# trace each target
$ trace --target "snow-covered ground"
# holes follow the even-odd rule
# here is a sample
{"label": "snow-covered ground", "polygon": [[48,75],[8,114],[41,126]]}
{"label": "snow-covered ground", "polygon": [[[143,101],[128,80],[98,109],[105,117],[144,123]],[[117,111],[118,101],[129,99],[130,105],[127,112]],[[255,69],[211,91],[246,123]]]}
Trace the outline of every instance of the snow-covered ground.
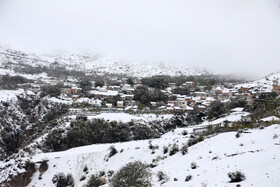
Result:
{"label": "snow-covered ground", "polygon": [[[32,161],[36,162],[46,159],[48,160],[49,169],[42,175],[42,179],[38,181],[39,171],[34,175],[32,181],[28,186],[54,186],[52,179],[55,174],[62,172],[66,174],[71,173],[75,180],[75,186],[81,186],[86,183],[90,175],[98,173],[100,171],[105,171],[106,173],[110,170],[116,171],[127,163],[138,160],[149,164],[160,155],[161,158],[158,162],[158,166],[151,169],[153,173],[153,186],[163,186],[169,187],[178,186],[191,186],[195,187],[204,185],[211,186],[235,187],[237,183],[229,183],[229,179],[226,173],[240,170],[245,174],[246,180],[239,183],[241,186],[268,187],[276,187],[280,186],[280,182],[279,178],[280,174],[280,125],[274,125],[261,129],[249,130],[248,133],[242,133],[239,139],[235,137],[236,132],[224,133],[205,140],[189,148],[188,152],[185,156],[179,152],[172,156],[163,153],[163,146],[172,146],[175,142],[180,148],[189,140],[189,135],[184,136],[181,132],[177,133],[172,133],[159,139],[152,140],[152,145],[157,145],[160,147],[153,152],[148,148],[149,140],[122,143],[93,145],[76,148],[61,152],[39,154],[33,157]],[[158,181],[156,175],[157,171],[162,171],[167,174],[170,180],[166,183],[162,185]],[[109,152],[108,148],[113,144],[119,152],[108,160],[104,159]],[[192,170],[190,166],[192,162],[196,163],[198,167]],[[187,175],[192,175],[192,179],[185,183],[185,179]],[[82,172],[85,166],[89,168],[89,173]],[[80,181],[81,176],[86,176],[86,180]],[[188,128],[182,128],[181,131],[190,129]],[[179,179],[174,182],[174,178]]]}
{"label": "snow-covered ground", "polygon": [[48,66],[54,62],[58,62],[60,65],[65,66],[70,69],[83,70],[91,71],[97,73],[102,74],[106,73],[123,74],[130,76],[139,77],[146,77],[156,75],[168,75],[172,76],[177,75],[198,75],[206,73],[201,68],[197,67],[180,67],[175,65],[159,64],[154,64],[154,65],[139,63],[134,63],[129,61],[106,56],[101,56],[96,54],[84,53],[69,53],[65,52],[61,53],[43,55],[45,54],[24,54],[19,51],[14,51],[4,47],[5,46],[0,46],[0,52],[11,54],[14,56],[6,55],[0,55],[0,66],[7,62],[17,64],[20,62],[23,64],[28,64],[34,66],[44,65]]}
{"label": "snow-covered ground", "polygon": [[274,74],[267,76],[264,78],[255,81],[242,84],[239,84],[234,87],[238,89],[242,87],[247,88],[257,88],[263,91],[264,92],[271,92],[274,83],[279,84],[280,82],[280,73],[275,73],[277,74]]}
{"label": "snow-covered ground", "polygon": [[0,101],[5,101],[16,100],[17,98],[16,96],[23,93],[25,91],[23,90],[0,90]]}
{"label": "snow-covered ground", "polygon": [[212,121],[206,121],[197,126],[201,127],[205,127],[209,125],[212,125],[223,124],[223,122],[235,122],[239,121],[244,117],[248,116],[251,113],[247,112],[233,112],[228,115],[217,119]]}

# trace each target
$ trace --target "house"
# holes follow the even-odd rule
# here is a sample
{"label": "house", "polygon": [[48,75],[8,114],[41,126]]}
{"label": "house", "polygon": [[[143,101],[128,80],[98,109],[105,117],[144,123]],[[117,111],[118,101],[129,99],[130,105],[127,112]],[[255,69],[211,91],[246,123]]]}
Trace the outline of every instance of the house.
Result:
{"label": "house", "polygon": [[80,97],[78,95],[72,95],[72,100],[76,100]]}
{"label": "house", "polygon": [[196,98],[197,97],[207,97],[209,95],[205,92],[194,92]]}
{"label": "house", "polygon": [[182,108],[186,108],[188,103],[186,99],[183,99],[179,98],[178,101],[178,107]]}
{"label": "house", "polygon": [[189,81],[186,82],[181,85],[187,87],[191,87],[195,86],[195,82]]}
{"label": "house", "polygon": [[103,90],[97,90],[99,91],[95,90],[91,90],[90,92],[89,90],[89,94],[94,96],[96,98],[111,98],[115,97],[119,94],[118,91],[106,90],[107,91]]}
{"label": "house", "polygon": [[117,107],[119,108],[123,108],[124,106],[124,102],[122,101],[117,101]]}
{"label": "house", "polygon": [[273,85],[273,87],[272,91],[278,94],[279,96],[280,94],[280,85]]}
{"label": "house", "polygon": [[248,92],[249,88],[247,87],[242,87],[238,90],[242,93]]}
{"label": "house", "polygon": [[196,105],[195,107],[197,111],[202,112],[206,110],[207,109],[206,106],[202,105]]}
{"label": "house", "polygon": [[108,108],[112,108],[113,105],[110,103],[106,103],[106,107]]}
{"label": "house", "polygon": [[68,95],[71,94],[71,89],[69,88],[61,88],[60,91],[61,93],[68,94]]}
{"label": "house", "polygon": [[74,94],[79,94],[83,91],[81,90],[83,89],[79,88],[74,87],[76,88],[71,88],[71,93]]}

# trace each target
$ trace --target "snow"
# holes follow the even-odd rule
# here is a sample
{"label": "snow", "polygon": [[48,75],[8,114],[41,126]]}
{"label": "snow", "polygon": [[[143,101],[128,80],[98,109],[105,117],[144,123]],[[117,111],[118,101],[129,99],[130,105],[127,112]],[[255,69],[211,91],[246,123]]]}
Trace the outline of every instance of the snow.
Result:
{"label": "snow", "polygon": [[[187,141],[189,136],[184,136],[180,134],[170,134],[170,136],[166,136],[159,139],[154,139],[151,143],[160,147],[153,152],[148,148],[149,140],[127,142],[123,143],[93,145],[80,147],[61,152],[39,154],[33,157],[32,161],[37,162],[46,159],[48,160],[49,169],[42,175],[42,179],[38,181],[39,171],[35,174],[29,186],[53,186],[52,181],[52,177],[59,172],[63,172],[66,174],[71,173],[75,180],[75,186],[82,186],[89,178],[90,174],[94,174],[104,170],[106,173],[110,170],[117,171],[128,162],[139,160],[143,162],[150,163],[159,156],[163,157],[159,161],[157,166],[150,169],[153,173],[153,186],[176,186],[180,187],[189,186],[201,186],[203,182],[206,186],[217,186],[234,187],[238,184],[242,186],[267,187],[273,187],[280,186],[280,182],[279,178],[280,174],[280,151],[279,147],[280,143],[280,138],[273,139],[274,134],[280,134],[280,125],[273,125],[262,130],[258,129],[248,131],[248,133],[242,133],[240,138],[236,138],[234,132],[220,134],[195,145],[189,148],[188,153],[185,155],[178,153],[172,156],[163,155],[163,146],[167,146],[176,143],[180,148]],[[229,183],[229,179],[226,173],[236,171],[241,170],[246,176],[246,180],[239,183]],[[167,174],[170,179],[168,182],[162,185],[158,181],[156,175],[157,171],[162,171]],[[113,144],[118,151],[118,153],[112,157],[107,161],[104,159],[109,152],[108,148]],[[89,174],[87,175],[82,171],[86,165],[89,169]],[[198,167],[194,169],[189,168],[192,162],[196,163]],[[188,182],[184,182],[187,175],[192,175],[192,179]],[[79,181],[82,175],[87,176],[86,181]],[[175,178],[179,179],[176,181],[172,180]],[[120,149],[124,149],[121,154]],[[189,130],[187,127],[183,129]],[[108,187],[107,183],[104,187]]]}
{"label": "snow", "polygon": [[17,95],[21,94],[25,91],[23,90],[0,90],[0,101],[4,101],[17,100]]}
{"label": "snow", "polygon": [[280,118],[279,118],[275,116],[272,116],[268,117],[260,119],[260,121],[266,122],[275,121],[280,121]]}
{"label": "snow", "polygon": [[234,87],[238,89],[242,87],[245,88],[257,88],[263,92],[271,92],[274,82],[278,82],[280,78],[280,73],[276,73],[265,77],[265,78],[255,81],[242,84],[237,85]]}
{"label": "snow", "polygon": [[199,125],[198,126],[204,127],[210,125],[214,125],[221,124],[226,121],[231,122],[236,122],[241,120],[243,116],[244,117],[250,115],[250,113],[248,112],[232,112],[232,113],[224,117],[222,117],[212,121],[206,121]]}

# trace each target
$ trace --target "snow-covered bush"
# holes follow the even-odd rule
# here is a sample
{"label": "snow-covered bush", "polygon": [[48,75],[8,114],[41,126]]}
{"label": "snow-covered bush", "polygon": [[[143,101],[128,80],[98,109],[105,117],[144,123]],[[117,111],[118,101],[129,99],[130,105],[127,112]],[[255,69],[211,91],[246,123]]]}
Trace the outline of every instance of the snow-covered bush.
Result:
{"label": "snow-covered bush", "polygon": [[169,152],[169,156],[171,156],[177,153],[178,151],[179,153],[179,146],[176,144],[172,144],[174,145],[170,148]]}
{"label": "snow-covered bush", "polygon": [[164,146],[163,148],[163,152],[165,155],[168,151],[170,149],[166,146]]}
{"label": "snow-covered bush", "polygon": [[184,154],[188,153],[188,145],[183,145],[181,149],[180,150],[183,155],[186,155]]}
{"label": "snow-covered bush", "polygon": [[192,179],[192,175],[187,175],[185,179],[186,182],[190,181]]}
{"label": "snow-covered bush", "polygon": [[151,181],[151,176],[152,174],[147,165],[139,161],[134,161],[136,162],[131,162],[127,164],[118,171],[113,177],[110,184],[111,187],[137,187],[139,186],[144,187],[148,187],[152,186]]}
{"label": "snow-covered bush", "polygon": [[166,173],[165,173],[162,171],[158,171],[157,175],[159,183],[160,181],[162,185],[163,184],[166,183],[169,179],[169,178]]}
{"label": "snow-covered bush", "polygon": [[89,180],[85,186],[86,187],[98,187],[105,184],[106,182],[104,184],[104,180],[103,182],[100,177],[97,176],[99,175],[94,174],[96,175],[91,175],[91,176]]}
{"label": "snow-covered bush", "polygon": [[53,183],[56,184],[56,187],[74,186],[75,182],[74,184],[74,179],[72,175],[70,174],[69,173],[66,177],[64,173],[57,173],[59,174],[55,174],[52,180]]}
{"label": "snow-covered bush", "polygon": [[230,177],[230,182],[239,182],[245,180],[246,178],[243,172],[239,171],[234,171],[236,172],[229,172],[228,175],[229,179]]}
{"label": "snow-covered bush", "polygon": [[190,138],[187,143],[187,144],[189,147],[198,143],[204,140],[203,134],[202,136],[201,133],[198,137]]}
{"label": "snow-covered bush", "polygon": [[191,165],[191,169],[196,169],[197,167],[196,163],[194,162],[192,162]]}
{"label": "snow-covered bush", "polygon": [[110,151],[110,152],[108,156],[109,158],[113,156],[118,153],[117,149],[112,145],[112,147],[111,145],[109,149]]}

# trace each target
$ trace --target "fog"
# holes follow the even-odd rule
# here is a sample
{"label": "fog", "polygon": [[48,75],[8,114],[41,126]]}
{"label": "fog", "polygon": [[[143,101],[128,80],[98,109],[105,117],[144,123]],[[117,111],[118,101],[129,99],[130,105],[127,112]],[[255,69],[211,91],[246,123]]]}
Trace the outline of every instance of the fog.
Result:
{"label": "fog", "polygon": [[92,52],[137,62],[154,63],[164,63],[185,66],[194,66],[205,67],[212,71],[220,73],[240,73],[249,75],[260,76],[280,70],[280,0],[143,0],[18,0],[0,0],[0,44],[28,52],[43,53],[51,53],[58,50],[79,52],[84,50]]}

